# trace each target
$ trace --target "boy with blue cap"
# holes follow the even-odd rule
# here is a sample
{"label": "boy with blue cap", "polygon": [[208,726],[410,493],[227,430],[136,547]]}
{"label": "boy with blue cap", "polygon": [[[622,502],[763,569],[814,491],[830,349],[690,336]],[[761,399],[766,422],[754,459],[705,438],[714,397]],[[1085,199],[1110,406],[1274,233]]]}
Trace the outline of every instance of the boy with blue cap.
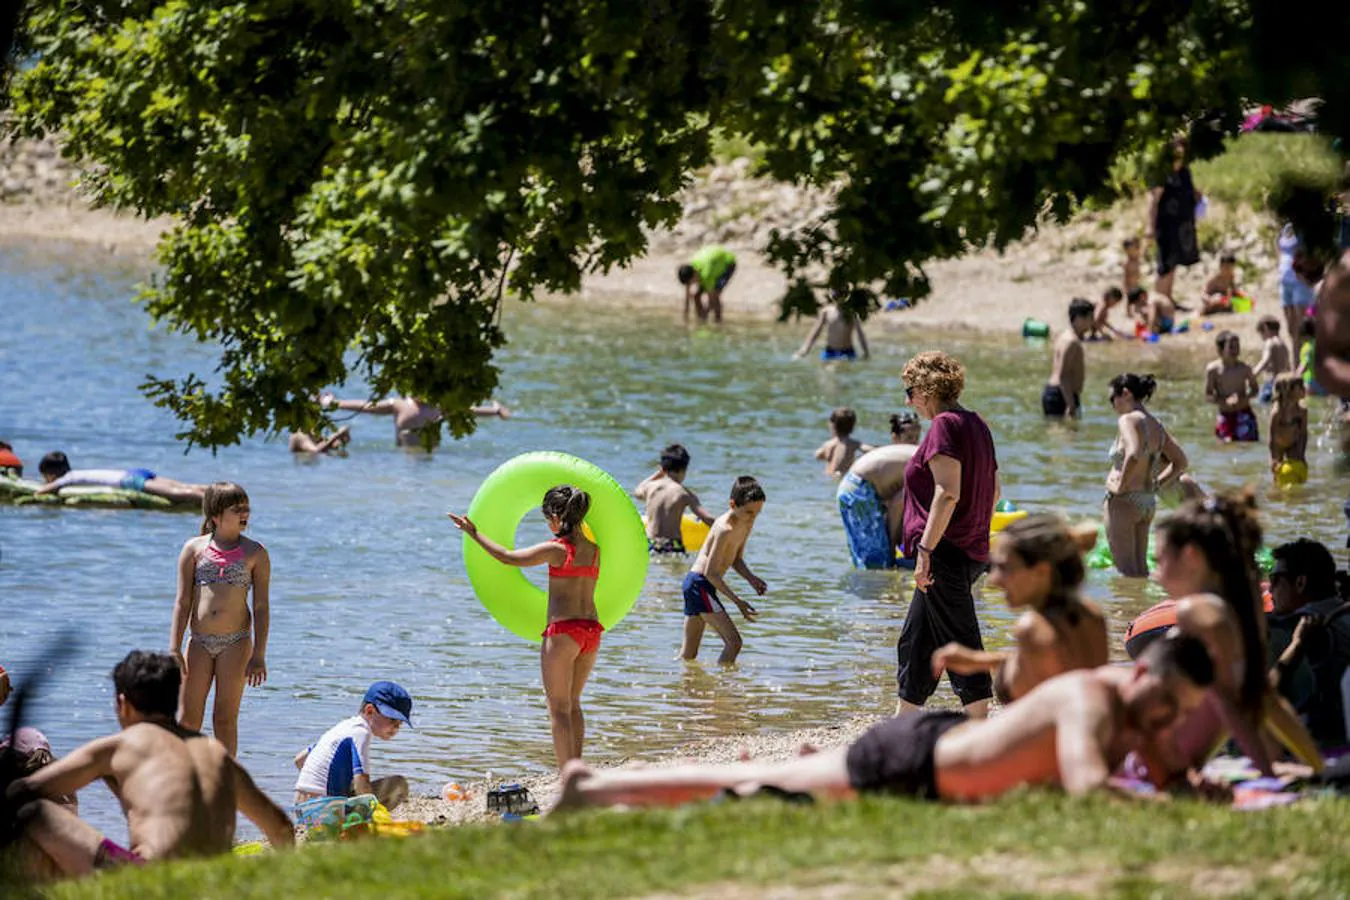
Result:
{"label": "boy with blue cap", "polygon": [[295,800],[297,804],[319,797],[343,797],[373,793],[380,803],[392,810],[408,797],[408,785],[404,776],[394,775],[372,780],[368,769],[369,749],[372,736],[387,740],[395,736],[403,724],[411,726],[412,697],[402,686],[390,681],[378,681],[371,685],[364,697],[358,715],[346,719],[326,731],[318,742],[295,756],[295,766],[301,770],[295,788]]}

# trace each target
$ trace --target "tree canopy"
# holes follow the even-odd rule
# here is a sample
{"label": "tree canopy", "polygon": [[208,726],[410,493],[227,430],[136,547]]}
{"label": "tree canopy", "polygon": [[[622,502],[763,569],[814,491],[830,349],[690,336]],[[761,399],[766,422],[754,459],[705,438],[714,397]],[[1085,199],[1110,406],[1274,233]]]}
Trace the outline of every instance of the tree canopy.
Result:
{"label": "tree canopy", "polygon": [[1189,127],[1197,153],[1213,153],[1236,128],[1246,98],[1322,97],[1322,129],[1335,138],[1350,133],[1349,61],[1334,47],[1350,12],[1324,13],[1313,30],[1267,0],[1052,0],[1036,4],[992,4],[978,0],[823,0],[817,3],[690,0],[521,0],[510,5],[424,0],[33,0],[20,30],[32,62],[9,85],[14,127],[24,135],[60,131],[67,154],[88,164],[87,186],[98,203],[178,221],[159,247],[162,267],[143,292],[150,313],[170,327],[222,345],[219,373],[210,380],[150,378],[145,390],[187,423],[182,438],[214,448],[264,430],[313,427],[322,417],[313,398],[319,388],[362,374],[377,393],[400,392],[437,404],[455,435],[474,427],[468,406],[494,392],[502,297],[575,290],[584,275],[626,263],[647,249],[643,230],[672,224],[680,213],[677,196],[696,170],[710,163],[713,126],[763,143],[765,174],[786,182],[839,185],[828,219],[773,237],[768,255],[791,279],[784,311],[813,308],[812,266],[865,313],[875,284],[889,294],[924,294],[924,262],[1016,240],[1048,209],[1059,215],[1110,190],[1110,166]]}

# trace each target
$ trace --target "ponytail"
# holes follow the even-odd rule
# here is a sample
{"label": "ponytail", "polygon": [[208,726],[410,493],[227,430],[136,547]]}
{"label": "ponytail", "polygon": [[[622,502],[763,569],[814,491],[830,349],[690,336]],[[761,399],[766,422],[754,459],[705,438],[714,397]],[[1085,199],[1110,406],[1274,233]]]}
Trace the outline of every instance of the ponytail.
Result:
{"label": "ponytail", "polygon": [[1243,642],[1244,666],[1239,692],[1240,703],[1247,712],[1260,716],[1267,687],[1265,621],[1255,554],[1262,541],[1261,527],[1255,514],[1255,498],[1249,490],[1239,493],[1231,492],[1186,502],[1159,529],[1161,539],[1176,550],[1192,543],[1200,550],[1219,582],[1219,594],[1232,613],[1239,627]]}
{"label": "ponytail", "polygon": [[546,493],[541,506],[542,513],[546,516],[555,516],[560,520],[562,527],[559,537],[570,536],[579,528],[590,508],[590,497],[586,492],[570,485],[560,485],[551,489]]}

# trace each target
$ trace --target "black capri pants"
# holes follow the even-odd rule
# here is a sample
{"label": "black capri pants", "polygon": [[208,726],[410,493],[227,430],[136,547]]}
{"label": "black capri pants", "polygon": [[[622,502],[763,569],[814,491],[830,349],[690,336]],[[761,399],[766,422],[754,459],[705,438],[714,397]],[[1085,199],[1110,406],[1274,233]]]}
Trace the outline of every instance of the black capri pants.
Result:
{"label": "black capri pants", "polygon": [[[938,679],[932,674],[932,655],[949,642],[956,642],[973,649],[984,650],[972,592],[973,583],[988,569],[985,563],[974,560],[944,538],[933,551],[930,569],[933,581],[927,591],[915,590],[897,645],[897,677],[899,699],[921,707],[938,687]],[[947,672],[955,693],[964,705],[992,698],[992,678],[987,671],[972,676]]]}

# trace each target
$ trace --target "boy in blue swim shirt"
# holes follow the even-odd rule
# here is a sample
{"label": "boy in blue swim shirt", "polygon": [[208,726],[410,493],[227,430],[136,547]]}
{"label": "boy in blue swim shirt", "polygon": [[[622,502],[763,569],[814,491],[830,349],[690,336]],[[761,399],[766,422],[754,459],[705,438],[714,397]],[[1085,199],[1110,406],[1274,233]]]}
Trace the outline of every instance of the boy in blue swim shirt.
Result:
{"label": "boy in blue swim shirt", "polygon": [[346,797],[373,793],[380,803],[392,811],[408,797],[408,783],[401,774],[372,779],[369,771],[371,737],[387,740],[396,736],[402,725],[411,725],[412,698],[405,688],[392,681],[378,681],[371,685],[365,694],[358,714],[342,721],[325,732],[317,742],[296,756],[294,762],[300,772],[295,787],[296,804],[320,797]]}
{"label": "boy in blue swim shirt", "polygon": [[696,659],[706,626],[711,625],[723,640],[725,646],[718,662],[725,664],[733,662],[739,654],[743,643],[739,632],[718,597],[719,592],[731,599],[747,620],[753,622],[758,613],[752,605],[744,601],[728,586],[723,577],[728,569],[734,568],[760,596],[767,590],[765,582],[750,571],[743,558],[745,544],[765,501],[765,492],[753,477],[741,476],[733,485],[728,510],[715,520],[699,555],[683,583],[685,622],[681,657],[685,660]]}

